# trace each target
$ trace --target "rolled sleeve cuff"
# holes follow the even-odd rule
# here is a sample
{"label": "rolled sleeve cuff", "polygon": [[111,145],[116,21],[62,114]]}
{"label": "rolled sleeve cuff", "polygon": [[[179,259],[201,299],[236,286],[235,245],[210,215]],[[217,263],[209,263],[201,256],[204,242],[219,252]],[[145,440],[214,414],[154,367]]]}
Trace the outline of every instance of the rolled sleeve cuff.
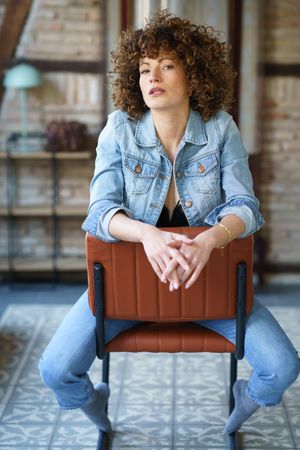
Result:
{"label": "rolled sleeve cuff", "polygon": [[245,205],[238,207],[231,207],[225,208],[225,209],[222,213],[217,216],[217,220],[219,221],[224,217],[227,215],[231,215],[232,214],[237,216],[243,221],[245,226],[245,230],[239,237],[239,238],[243,238],[247,236],[253,232],[254,229],[255,231],[256,223],[255,218],[253,213],[249,207]]}
{"label": "rolled sleeve cuff", "polygon": [[264,220],[257,207],[251,202],[239,200],[235,200],[219,206],[213,209],[204,220],[207,223],[213,226],[217,224],[224,216],[233,214],[237,216],[244,222],[245,226],[245,231],[238,238],[244,238],[254,233],[262,227],[264,223]]}
{"label": "rolled sleeve cuff", "polygon": [[103,212],[98,210],[90,213],[82,225],[82,229],[88,233],[106,242],[113,243],[120,240],[112,236],[108,231],[110,221],[115,214],[119,211],[121,211],[131,218],[132,217],[132,213],[129,209],[122,206],[115,207],[111,207]]}

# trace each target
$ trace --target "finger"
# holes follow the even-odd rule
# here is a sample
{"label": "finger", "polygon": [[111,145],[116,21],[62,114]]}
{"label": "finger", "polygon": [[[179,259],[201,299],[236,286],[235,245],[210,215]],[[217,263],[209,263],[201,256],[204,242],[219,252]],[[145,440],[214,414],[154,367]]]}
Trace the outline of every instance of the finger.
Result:
{"label": "finger", "polygon": [[191,287],[195,282],[199,276],[201,272],[202,268],[202,266],[198,265],[200,266],[197,266],[191,277],[190,277],[185,285],[186,290],[187,289]]}
{"label": "finger", "polygon": [[162,274],[165,267],[162,264],[162,262],[159,263],[159,259],[158,258],[156,259],[150,258],[149,260],[151,264],[153,269],[159,278],[161,279]]}
{"label": "finger", "polygon": [[183,242],[189,244],[191,244],[193,241],[194,240],[187,237],[187,236],[175,233],[172,233],[172,238],[177,241]]}
{"label": "finger", "polygon": [[179,249],[181,247],[182,243],[181,241],[178,241],[174,239],[173,240],[167,243],[167,246],[172,248],[176,248]]}
{"label": "finger", "polygon": [[169,253],[172,258],[173,259],[177,261],[178,265],[179,265],[185,270],[189,270],[190,268],[189,260],[179,251],[174,249],[170,249]]}
{"label": "finger", "polygon": [[[178,263],[176,259],[172,259],[168,264],[164,271],[163,271],[162,275],[162,279],[169,279],[170,277],[178,266]],[[173,279],[173,276],[172,277]]]}

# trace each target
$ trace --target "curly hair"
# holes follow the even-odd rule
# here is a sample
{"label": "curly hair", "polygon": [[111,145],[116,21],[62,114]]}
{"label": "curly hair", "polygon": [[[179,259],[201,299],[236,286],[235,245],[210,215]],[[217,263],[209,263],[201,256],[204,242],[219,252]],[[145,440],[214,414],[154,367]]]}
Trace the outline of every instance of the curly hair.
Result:
{"label": "curly hair", "polygon": [[218,38],[219,34],[212,27],[196,26],[189,21],[172,15],[167,9],[158,12],[147,22],[144,28],[133,31],[122,32],[117,50],[111,53],[112,57],[113,69],[110,75],[112,79],[113,93],[113,101],[116,107],[127,112],[129,117],[133,119],[139,119],[149,109],[143,99],[139,84],[139,62],[141,58],[146,57],[155,59],[160,52],[169,54],[182,63],[185,70],[189,92],[190,104],[191,109],[200,112],[204,120],[207,120],[220,110],[228,108],[232,104],[233,86],[235,74],[227,60],[229,48],[224,42],[220,42]]}

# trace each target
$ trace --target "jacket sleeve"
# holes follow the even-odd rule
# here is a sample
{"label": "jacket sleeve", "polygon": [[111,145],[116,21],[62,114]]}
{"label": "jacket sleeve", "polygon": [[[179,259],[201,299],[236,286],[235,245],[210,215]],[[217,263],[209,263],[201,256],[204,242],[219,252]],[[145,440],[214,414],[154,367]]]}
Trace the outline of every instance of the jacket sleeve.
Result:
{"label": "jacket sleeve", "polygon": [[109,223],[115,212],[122,211],[131,218],[131,211],[123,205],[124,183],[121,152],[116,139],[113,118],[109,115],[108,123],[100,134],[98,141],[94,174],[90,186],[90,199],[88,211],[88,215],[82,225],[82,229],[92,235],[106,242],[116,242],[119,240],[111,236],[108,230]]}
{"label": "jacket sleeve", "polygon": [[224,127],[224,121],[217,120],[217,127],[220,134],[223,138],[223,142],[221,145],[220,162],[221,178],[221,186],[223,203],[214,208],[206,217],[204,221],[210,225],[214,225],[220,221],[224,216],[233,214],[239,217],[245,223],[245,231],[239,238],[244,238],[260,229],[264,225],[264,220],[259,210],[259,200],[254,196],[252,176],[249,169],[247,152],[244,146],[238,129],[232,118],[227,113],[223,113],[227,118],[227,123]]}

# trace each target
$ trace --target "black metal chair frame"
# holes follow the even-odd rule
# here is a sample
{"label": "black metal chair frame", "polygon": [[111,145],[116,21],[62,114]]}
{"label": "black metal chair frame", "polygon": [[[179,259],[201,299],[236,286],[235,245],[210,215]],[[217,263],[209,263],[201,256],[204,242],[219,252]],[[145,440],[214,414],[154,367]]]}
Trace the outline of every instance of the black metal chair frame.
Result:
{"label": "black metal chair frame", "polygon": [[[246,286],[247,274],[247,264],[241,261],[237,266],[236,271],[237,286],[236,307],[236,341],[235,352],[230,354],[230,369],[229,416],[234,408],[233,386],[237,378],[238,360],[243,359],[244,355],[245,323]],[[105,352],[105,342],[104,338],[105,334],[104,326],[105,322],[104,306],[105,302],[104,295],[104,287],[103,268],[101,264],[95,263],[93,267],[94,281],[94,292],[96,315],[96,333],[97,357],[103,361],[102,370],[102,382],[109,384],[109,371],[110,353]],[[97,446],[97,450],[104,450],[108,445],[107,433],[100,431]],[[235,432],[228,435],[230,450],[238,450],[237,434]]]}

